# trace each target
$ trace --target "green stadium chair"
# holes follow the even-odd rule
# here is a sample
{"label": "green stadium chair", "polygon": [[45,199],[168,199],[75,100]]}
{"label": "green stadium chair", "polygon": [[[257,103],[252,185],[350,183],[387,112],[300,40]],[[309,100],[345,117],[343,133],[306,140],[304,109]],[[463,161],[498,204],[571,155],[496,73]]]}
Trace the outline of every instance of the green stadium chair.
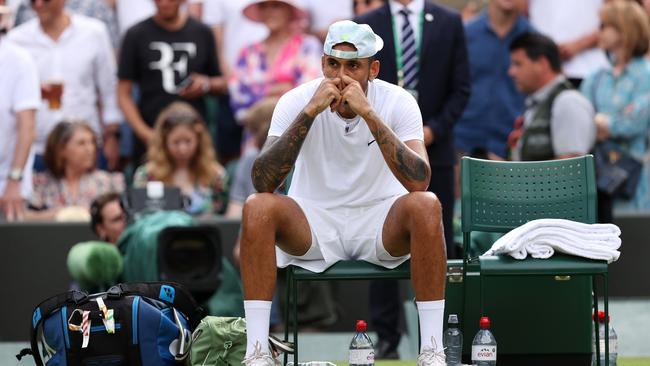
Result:
{"label": "green stadium chair", "polygon": [[[294,350],[293,357],[294,365],[298,365],[298,352],[297,299],[297,284],[301,281],[366,280],[389,279],[410,279],[410,260],[393,269],[388,269],[363,261],[350,261],[341,261],[335,264],[322,273],[315,273],[296,266],[288,266],[286,274],[286,303],[284,315],[285,315],[285,335],[284,340],[289,343],[289,331],[290,325],[292,325]],[[288,361],[288,354],[285,352],[284,363],[286,365]]]}
{"label": "green stadium chair", "polygon": [[[593,156],[587,155],[582,157],[548,161],[526,162],[514,162],[492,161],[463,157],[461,161],[461,195],[463,244],[465,252],[463,267],[465,276],[468,263],[479,262],[481,279],[481,312],[485,314],[483,299],[483,283],[489,276],[590,276],[592,280],[594,313],[598,313],[597,276],[603,277],[605,324],[608,328],[608,266],[606,262],[559,254],[547,259],[528,258],[524,260],[517,260],[509,256],[469,258],[469,245],[472,232],[507,232],[531,220],[545,218],[561,218],[589,224],[595,223],[597,218],[596,201],[596,183]],[[594,324],[597,349],[599,353],[598,322],[596,318]],[[605,353],[609,355],[609,344],[605,341]],[[462,304],[468,295],[464,292]]]}

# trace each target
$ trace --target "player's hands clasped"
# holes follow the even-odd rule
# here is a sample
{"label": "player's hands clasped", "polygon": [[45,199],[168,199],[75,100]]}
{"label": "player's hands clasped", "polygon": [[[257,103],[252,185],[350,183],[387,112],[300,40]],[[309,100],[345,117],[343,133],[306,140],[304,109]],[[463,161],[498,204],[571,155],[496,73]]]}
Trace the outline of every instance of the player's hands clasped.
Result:
{"label": "player's hands clasped", "polygon": [[344,87],[341,93],[342,98],[340,103],[347,103],[347,104],[353,112],[362,117],[365,117],[372,109],[365,93],[359,82],[352,78],[344,74],[342,76],[342,83]]}
{"label": "player's hands clasped", "polygon": [[305,108],[305,113],[311,117],[315,117],[329,107],[332,112],[336,111],[342,103],[347,104],[352,111],[360,116],[364,116],[372,110],[365,93],[359,82],[348,76],[343,74],[340,78],[327,78],[322,81],[311,100]]}
{"label": "player's hands clasped", "polygon": [[340,78],[325,78],[321,83],[310,101],[307,105],[304,110],[307,115],[314,118],[319,114],[329,107],[334,111],[337,109],[341,101],[342,96],[341,95],[342,83]]}

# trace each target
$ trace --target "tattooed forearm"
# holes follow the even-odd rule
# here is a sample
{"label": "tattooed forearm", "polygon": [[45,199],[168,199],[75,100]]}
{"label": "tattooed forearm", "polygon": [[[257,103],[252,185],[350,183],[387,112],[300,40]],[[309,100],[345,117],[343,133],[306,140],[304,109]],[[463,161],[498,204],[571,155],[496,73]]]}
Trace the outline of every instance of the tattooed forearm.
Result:
{"label": "tattooed forearm", "polygon": [[426,190],[430,181],[431,170],[427,160],[423,157],[426,153],[423,147],[419,154],[408,146],[396,136],[394,132],[373,112],[365,118],[389,167],[398,180],[410,191]]}
{"label": "tattooed forearm", "polygon": [[254,186],[258,192],[267,192],[272,193],[280,185],[294,165],[300,151],[301,147],[314,120],[302,111],[296,118],[289,128],[279,137],[274,138],[270,137],[265,144],[260,154],[254,163],[251,176]]}

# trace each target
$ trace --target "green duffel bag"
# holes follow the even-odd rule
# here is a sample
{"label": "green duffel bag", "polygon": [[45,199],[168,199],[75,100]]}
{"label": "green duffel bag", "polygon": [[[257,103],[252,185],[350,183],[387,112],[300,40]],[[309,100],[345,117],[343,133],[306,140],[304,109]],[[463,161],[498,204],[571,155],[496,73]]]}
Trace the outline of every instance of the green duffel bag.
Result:
{"label": "green duffel bag", "polygon": [[222,317],[208,316],[203,318],[193,334],[193,340],[190,355],[186,360],[186,366],[241,366],[246,352],[247,339],[246,334],[246,320],[240,317]]}

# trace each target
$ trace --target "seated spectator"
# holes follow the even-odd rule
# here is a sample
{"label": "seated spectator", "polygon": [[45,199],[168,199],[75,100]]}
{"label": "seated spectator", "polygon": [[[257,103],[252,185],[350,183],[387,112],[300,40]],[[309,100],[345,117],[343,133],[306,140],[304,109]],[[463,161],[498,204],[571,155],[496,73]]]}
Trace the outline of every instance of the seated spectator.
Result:
{"label": "seated spectator", "polygon": [[119,173],[110,173],[96,169],[96,160],[97,148],[95,132],[85,123],[78,121],[65,121],[56,125],[47,138],[44,157],[47,172],[34,175],[34,190],[31,200],[31,207],[38,212],[30,213],[30,218],[39,219],[52,219],[63,209],[70,206],[80,207],[87,212],[93,199],[99,195],[108,192],[123,192],[125,183],[123,175]]}
{"label": "seated spectator", "polygon": [[226,170],[217,162],[215,152],[205,123],[199,113],[186,102],[174,102],[162,111],[155,124],[153,138],[147,154],[148,162],[136,169],[134,176],[134,187],[144,187],[148,181],[161,181],[167,185],[178,187],[184,196],[189,198],[190,204],[186,211],[192,214],[204,214],[216,212],[221,212],[225,208],[223,194],[226,177]]}
{"label": "seated spectator", "polygon": [[509,72],[519,91],[527,95],[526,108],[523,117],[523,125],[512,133],[520,136],[513,143],[512,160],[547,160],[580,156],[590,152],[595,141],[596,130],[593,121],[594,111],[589,101],[576,90],[563,74],[559,47],[548,37],[533,33],[524,33],[513,40],[510,46],[511,54],[511,64]]}
{"label": "seated spectator", "polygon": [[[593,103],[596,113],[595,120],[598,141],[610,141],[626,153],[641,161],[648,150],[648,132],[650,128],[650,63],[644,56],[648,52],[650,37],[650,29],[647,16],[640,5],[631,1],[614,1],[605,4],[600,11],[601,26],[599,36],[599,44],[610,56],[611,67],[602,69],[586,78],[581,86],[581,92]],[[603,222],[611,222],[613,204],[621,210],[650,210],[650,193],[647,179],[640,179],[634,197],[628,200],[616,198],[614,202],[612,197],[599,193],[599,219]],[[647,177],[646,168],[642,168],[641,177]]]}
{"label": "seated spectator", "polygon": [[230,218],[241,218],[242,211],[245,200],[252,194],[256,193],[251,177],[253,164],[255,160],[266,140],[274,108],[277,103],[277,98],[265,98],[254,104],[249,110],[244,120],[246,129],[252,136],[254,146],[246,151],[239,160],[230,190],[230,196],[226,216]]}
{"label": "seated spectator", "polygon": [[229,88],[231,95],[231,102],[236,118],[241,121],[247,109],[263,98],[269,96],[279,97],[289,90],[306,81],[312,80],[321,75],[321,65],[322,45],[317,38],[300,32],[299,22],[307,16],[305,10],[297,5],[296,1],[284,0],[280,1],[262,0],[248,5],[243,11],[244,15],[252,21],[263,23],[269,29],[269,35],[262,41],[254,43],[244,48],[240,52],[238,60],[229,78]]}
{"label": "seated spectator", "polygon": [[114,192],[109,192],[99,196],[92,202],[90,207],[91,221],[91,229],[103,240],[112,244],[116,244],[120,236],[126,227],[127,221],[127,215],[121,204],[121,194]]}

